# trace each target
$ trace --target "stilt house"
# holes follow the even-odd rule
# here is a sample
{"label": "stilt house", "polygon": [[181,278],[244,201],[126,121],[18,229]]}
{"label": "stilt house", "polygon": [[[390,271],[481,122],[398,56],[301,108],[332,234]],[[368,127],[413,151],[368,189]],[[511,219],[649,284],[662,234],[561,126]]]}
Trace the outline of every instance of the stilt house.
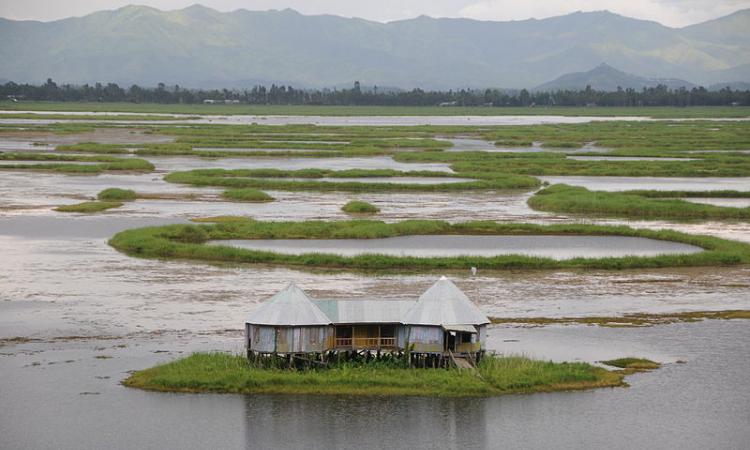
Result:
{"label": "stilt house", "polygon": [[407,353],[414,355],[450,355],[479,357],[484,350],[487,324],[491,322],[454,283],[443,277],[417,299],[341,300],[322,299],[314,300],[294,284],[289,285],[266,301],[248,316],[245,325],[248,355],[271,354],[287,355],[336,352],[384,352]]}

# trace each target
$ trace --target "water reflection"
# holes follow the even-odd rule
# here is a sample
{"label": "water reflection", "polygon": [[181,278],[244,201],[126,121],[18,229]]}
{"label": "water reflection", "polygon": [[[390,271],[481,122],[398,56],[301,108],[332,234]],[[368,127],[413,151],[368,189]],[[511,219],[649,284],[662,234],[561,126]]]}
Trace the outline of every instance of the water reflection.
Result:
{"label": "water reflection", "polygon": [[394,398],[384,398],[293,396],[244,396],[246,448],[272,448],[338,449],[349,448],[372,449],[397,448],[427,449],[442,448],[492,448],[487,439],[488,424],[486,399]]}

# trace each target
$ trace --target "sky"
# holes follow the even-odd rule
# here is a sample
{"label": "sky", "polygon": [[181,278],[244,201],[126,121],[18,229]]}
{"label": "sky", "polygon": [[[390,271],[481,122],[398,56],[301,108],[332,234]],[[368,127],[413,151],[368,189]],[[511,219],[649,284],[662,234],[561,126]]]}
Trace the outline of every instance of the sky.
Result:
{"label": "sky", "polygon": [[531,18],[539,19],[579,11],[609,10],[626,16],[656,21],[668,26],[679,27],[708,20],[726,15],[740,9],[750,8],[750,0],[199,0],[0,0],[0,17],[18,20],[25,19],[48,21],[74,16],[80,16],[103,9],[115,9],[132,3],[152,6],[163,10],[180,9],[197,2],[220,11],[232,11],[237,9],[260,10],[292,8],[304,14],[333,14],[348,17],[358,17],[383,22],[425,15],[436,17],[459,17],[483,20],[521,20]]}

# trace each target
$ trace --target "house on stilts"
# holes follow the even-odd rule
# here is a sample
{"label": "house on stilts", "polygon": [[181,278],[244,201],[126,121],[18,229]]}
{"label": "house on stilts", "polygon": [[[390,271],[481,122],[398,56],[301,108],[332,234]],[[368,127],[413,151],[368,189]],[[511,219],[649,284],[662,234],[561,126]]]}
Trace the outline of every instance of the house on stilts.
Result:
{"label": "house on stilts", "polygon": [[249,359],[267,356],[279,356],[289,359],[300,358],[324,361],[328,358],[357,354],[366,355],[389,353],[409,356],[413,364],[437,366],[459,358],[479,361],[485,350],[486,326],[491,322],[458,287],[443,276],[417,299],[363,299],[351,300],[313,299],[292,283],[266,301],[247,317],[245,325],[246,345]]}

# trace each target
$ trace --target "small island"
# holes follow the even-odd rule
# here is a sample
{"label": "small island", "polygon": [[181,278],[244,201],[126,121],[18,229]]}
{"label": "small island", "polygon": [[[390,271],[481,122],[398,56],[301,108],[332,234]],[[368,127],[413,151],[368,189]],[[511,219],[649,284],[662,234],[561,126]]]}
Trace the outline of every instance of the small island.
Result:
{"label": "small island", "polygon": [[534,360],[518,356],[485,356],[474,369],[409,367],[401,358],[387,358],[343,362],[325,367],[296,370],[254,366],[245,356],[220,353],[197,353],[176,361],[133,373],[123,382],[125,386],[155,391],[195,393],[282,394],[382,396],[476,397],[523,393],[581,390],[609,387],[628,386],[623,380],[628,371],[611,371],[585,363],[560,363]]}
{"label": "small island", "polygon": [[156,391],[261,394],[291,394],[461,397],[588,389],[604,387],[626,386],[623,377],[636,371],[655,368],[659,365],[645,359],[625,358],[602,362],[622,370],[612,371],[586,363],[540,361],[520,356],[499,356],[486,351],[487,324],[491,322],[458,287],[444,276],[417,299],[312,299],[301,289],[291,283],[250,313],[245,322],[245,342],[247,356],[222,353],[197,353],[181,359],[134,373],[122,383],[126,386]]}

